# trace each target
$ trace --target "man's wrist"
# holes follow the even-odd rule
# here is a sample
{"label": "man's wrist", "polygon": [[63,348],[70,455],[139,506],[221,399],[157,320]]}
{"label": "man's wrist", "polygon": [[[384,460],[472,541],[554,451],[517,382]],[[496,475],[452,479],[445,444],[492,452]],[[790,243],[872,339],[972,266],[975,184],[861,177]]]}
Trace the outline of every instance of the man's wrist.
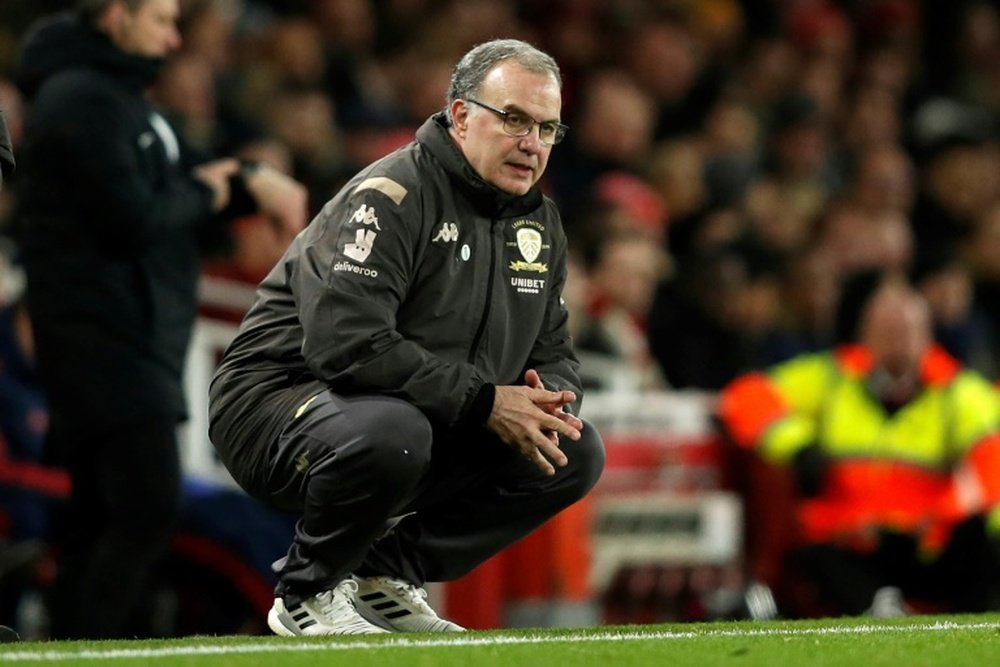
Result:
{"label": "man's wrist", "polygon": [[472,401],[466,414],[466,419],[468,423],[479,425],[485,424],[491,415],[496,394],[496,385],[491,383],[484,383]]}

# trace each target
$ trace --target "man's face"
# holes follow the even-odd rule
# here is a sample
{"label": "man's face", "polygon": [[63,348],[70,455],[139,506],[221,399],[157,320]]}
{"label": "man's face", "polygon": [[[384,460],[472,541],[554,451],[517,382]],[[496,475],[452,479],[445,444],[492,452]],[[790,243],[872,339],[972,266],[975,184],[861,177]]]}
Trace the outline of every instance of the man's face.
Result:
{"label": "man's face", "polygon": [[[539,141],[539,129],[537,123],[526,136],[519,137],[511,136],[504,131],[502,118],[489,110],[464,100],[456,100],[451,108],[454,125],[452,133],[466,158],[482,178],[503,191],[517,195],[526,194],[544,173],[552,147]],[[529,71],[512,61],[504,61],[486,76],[475,99],[498,109],[523,113],[540,122],[560,120],[561,98],[559,87],[553,76]]]}
{"label": "man's face", "polygon": [[123,5],[112,25],[111,36],[119,48],[128,53],[147,57],[162,58],[180,46],[181,40],[177,27],[177,22],[179,11],[179,0],[145,0],[133,12]]}
{"label": "man's face", "polygon": [[915,294],[891,286],[882,288],[873,297],[866,309],[862,325],[862,342],[871,350],[876,367],[883,369],[890,377],[899,378],[919,375],[922,358],[933,341],[932,325],[929,311],[925,300]]}

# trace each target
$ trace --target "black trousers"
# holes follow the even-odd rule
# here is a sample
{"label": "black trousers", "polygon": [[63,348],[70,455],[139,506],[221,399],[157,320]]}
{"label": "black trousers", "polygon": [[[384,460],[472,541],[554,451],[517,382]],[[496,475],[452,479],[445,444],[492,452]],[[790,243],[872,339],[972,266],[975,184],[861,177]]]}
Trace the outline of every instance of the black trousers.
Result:
{"label": "black trousers", "polygon": [[874,551],[862,553],[829,544],[815,544],[797,550],[792,554],[789,564],[794,572],[812,585],[820,603],[829,614],[859,615],[867,610],[877,589],[886,586],[898,587],[908,599],[928,603],[944,612],[969,613],[1000,609],[1000,549],[989,540],[982,517],[973,517],[957,526],[943,552],[930,561],[922,558],[915,538],[905,534],[886,532],[881,535],[878,547]]}
{"label": "black trousers", "polygon": [[[580,441],[563,440],[562,447],[570,463],[549,478],[483,427],[466,430],[434,429],[424,414],[407,402],[382,396],[342,397],[325,390],[288,424],[277,442],[270,444],[270,470],[264,488],[247,488],[252,494],[273,505],[302,513],[288,554],[274,565],[279,578],[276,594],[292,602],[333,586],[350,574],[394,576],[417,584],[455,579],[519,539],[580,498],[596,483],[604,464],[604,446],[597,431],[587,423]],[[258,475],[242,475],[235,464],[234,475],[241,483]]]}
{"label": "black trousers", "polygon": [[140,607],[151,572],[164,553],[181,503],[180,465],[175,433],[176,421],[165,416],[115,425],[112,430],[86,434],[81,425],[52,415],[50,446],[54,459],[67,467],[73,483],[70,500],[56,522],[57,574],[50,605],[52,638],[62,639],[126,637]]}

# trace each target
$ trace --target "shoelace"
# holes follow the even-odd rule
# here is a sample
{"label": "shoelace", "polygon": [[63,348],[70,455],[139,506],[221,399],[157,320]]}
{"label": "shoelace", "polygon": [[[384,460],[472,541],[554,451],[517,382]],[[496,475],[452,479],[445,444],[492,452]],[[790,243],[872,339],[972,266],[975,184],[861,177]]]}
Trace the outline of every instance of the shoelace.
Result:
{"label": "shoelace", "polygon": [[425,601],[428,596],[427,591],[423,588],[397,579],[387,578],[386,583],[407,602],[426,613],[436,615],[436,614]]}
{"label": "shoelace", "polygon": [[325,615],[329,617],[333,617],[349,608],[353,611],[353,600],[358,588],[357,583],[349,579],[345,579],[332,590],[324,591],[315,596],[320,602],[320,611]]}

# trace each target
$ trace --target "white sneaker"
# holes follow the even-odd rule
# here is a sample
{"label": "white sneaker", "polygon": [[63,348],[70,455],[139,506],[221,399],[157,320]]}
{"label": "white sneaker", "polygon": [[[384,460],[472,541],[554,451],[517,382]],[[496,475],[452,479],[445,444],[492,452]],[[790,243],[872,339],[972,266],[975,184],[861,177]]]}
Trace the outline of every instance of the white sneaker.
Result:
{"label": "white sneaker", "polygon": [[912,611],[906,603],[902,592],[898,587],[886,586],[878,589],[874,594],[872,604],[866,612],[866,614],[875,618],[897,618],[911,615]]}
{"label": "white sneaker", "polygon": [[283,598],[276,598],[268,615],[268,625],[275,634],[283,636],[320,636],[325,635],[385,633],[386,630],[370,623],[359,615],[354,603],[354,597],[358,589],[357,583],[351,579],[346,579],[332,589],[321,592],[300,602],[291,604],[286,607]]}
{"label": "white sneaker", "polygon": [[456,632],[465,631],[463,627],[439,617],[426,601],[427,593],[425,589],[396,578],[382,576],[367,578],[354,577],[358,584],[358,591],[355,598],[355,604],[359,614],[372,623],[388,630],[404,632]]}

